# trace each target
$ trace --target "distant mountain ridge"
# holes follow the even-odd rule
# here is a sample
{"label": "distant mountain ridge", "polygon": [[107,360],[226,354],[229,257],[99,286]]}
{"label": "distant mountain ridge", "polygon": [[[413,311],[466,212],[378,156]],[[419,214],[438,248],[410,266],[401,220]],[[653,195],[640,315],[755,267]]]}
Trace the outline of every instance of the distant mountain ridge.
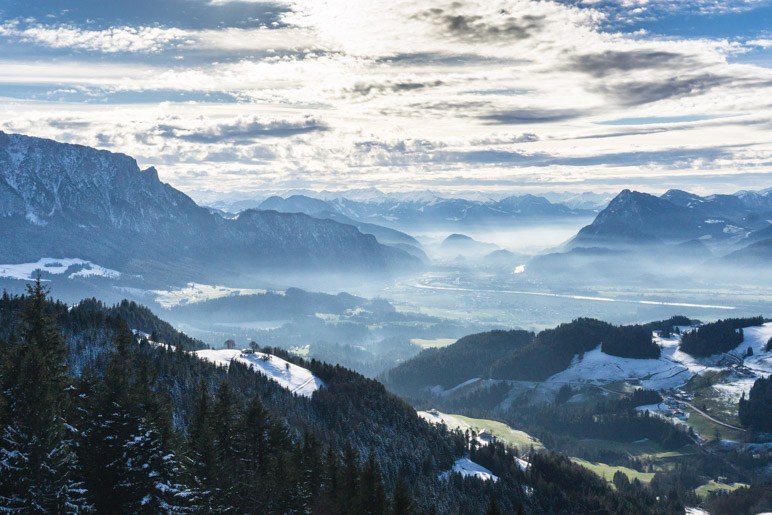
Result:
{"label": "distant mountain ridge", "polygon": [[261,203],[256,209],[267,211],[275,211],[283,213],[303,213],[316,218],[332,220],[356,227],[364,234],[373,235],[380,244],[391,245],[404,250],[408,253],[424,262],[429,261],[420,244],[415,238],[403,232],[391,228],[352,219],[336,210],[334,206],[326,201],[302,195],[293,195],[286,198],[275,196],[270,197]]}
{"label": "distant mountain ridge", "polygon": [[772,212],[772,195],[769,190],[762,192],[743,192],[733,195],[712,195],[704,197],[679,190],[670,190],[659,196],[624,189],[596,218],[593,223],[581,229],[571,243],[572,247],[583,246],[671,243],[681,243],[698,240],[709,245],[721,244],[742,246],[754,241],[754,234],[764,235],[770,231]]}
{"label": "distant mountain ridge", "polygon": [[355,227],[330,220],[315,219],[306,215],[247,210],[234,219],[226,219],[197,204],[185,194],[160,181],[154,167],[141,172],[135,160],[126,155],[43,139],[0,132],[0,238],[5,244],[0,247],[0,262],[10,263],[36,260],[41,257],[75,256],[128,273],[200,280],[208,276],[226,276],[232,273],[248,274],[273,269],[334,269],[368,273],[383,273],[419,264],[418,260],[402,250],[379,244],[373,236],[360,233]]}
{"label": "distant mountain ridge", "polygon": [[558,202],[554,203],[544,197],[529,194],[517,196],[511,196],[498,200],[487,198],[446,198],[431,192],[391,194],[368,190],[367,194],[354,192],[349,198],[344,191],[340,196],[332,192],[293,192],[284,196],[275,195],[259,202],[247,200],[230,203],[216,203],[216,207],[223,209],[239,210],[247,207],[284,212],[301,212],[315,216],[324,216],[355,224],[364,232],[374,230],[372,226],[365,228],[361,225],[366,223],[393,229],[408,230],[420,226],[494,224],[505,224],[549,219],[572,218],[592,215],[597,210],[588,208],[592,201],[599,202],[595,196],[586,201],[575,201],[583,207],[569,207]]}

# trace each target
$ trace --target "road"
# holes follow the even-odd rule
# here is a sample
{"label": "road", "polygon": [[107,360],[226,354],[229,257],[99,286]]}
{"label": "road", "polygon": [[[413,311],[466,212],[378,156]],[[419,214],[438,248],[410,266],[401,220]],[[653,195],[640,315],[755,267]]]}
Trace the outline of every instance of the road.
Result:
{"label": "road", "polygon": [[721,426],[731,429],[743,432],[746,432],[746,429],[735,426],[724,422],[717,419],[705,412],[688,402],[680,400],[678,401],[688,406],[709,420]]}

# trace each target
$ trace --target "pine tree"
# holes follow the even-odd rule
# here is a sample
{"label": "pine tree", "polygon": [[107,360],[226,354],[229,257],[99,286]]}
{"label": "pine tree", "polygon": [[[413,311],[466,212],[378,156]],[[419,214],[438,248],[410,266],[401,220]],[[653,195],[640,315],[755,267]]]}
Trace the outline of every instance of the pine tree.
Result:
{"label": "pine tree", "polygon": [[79,470],[71,441],[74,435],[65,421],[67,409],[67,346],[50,316],[46,312],[46,291],[38,277],[34,285],[29,287],[22,316],[19,343],[16,347],[3,394],[8,404],[8,415],[0,437],[0,508],[30,512],[87,512],[91,508],[85,499],[86,492],[77,474]]}
{"label": "pine tree", "polygon": [[230,388],[226,382],[223,382],[217,392],[216,403],[214,407],[212,420],[214,429],[217,455],[218,459],[223,466],[228,466],[232,465],[235,455],[235,413],[234,400]]}
{"label": "pine tree", "polygon": [[238,511],[257,513],[263,512],[267,495],[266,489],[256,486],[266,484],[269,473],[269,453],[268,430],[270,422],[267,412],[258,398],[254,397],[247,408],[240,416],[236,424],[234,450],[237,470],[235,475],[238,479],[236,497],[240,503],[237,507]]}
{"label": "pine tree", "polygon": [[355,511],[357,507],[356,503],[359,496],[359,488],[360,484],[359,480],[358,457],[356,452],[349,444],[344,451],[342,474],[340,485],[340,499],[338,504],[342,512],[350,513]]}
{"label": "pine tree", "polygon": [[303,447],[304,465],[304,481],[308,484],[312,497],[317,497],[321,489],[321,478],[323,467],[321,448],[321,444],[313,434],[306,432],[304,439]]}
{"label": "pine tree", "polygon": [[395,515],[411,515],[415,512],[414,501],[410,492],[407,484],[404,479],[400,478],[397,482],[393,495],[392,512]]}
{"label": "pine tree", "polygon": [[210,400],[207,386],[202,382],[199,387],[199,393],[194,416],[191,423],[188,442],[189,453],[188,458],[190,463],[189,467],[190,483],[194,485],[195,493],[192,499],[198,512],[213,512],[215,504],[212,493],[215,488],[215,482],[217,478],[217,459],[214,444],[214,432],[212,426]]}
{"label": "pine tree", "polygon": [[128,499],[122,511],[126,513],[144,513],[148,514],[167,513],[184,513],[188,511],[187,505],[190,493],[181,480],[181,468],[176,455],[165,448],[160,433],[144,420],[138,424],[137,430],[124,444],[124,452],[122,458],[125,469],[124,478],[119,485],[128,495]]}
{"label": "pine tree", "polygon": [[360,486],[359,512],[375,515],[380,515],[386,512],[386,496],[380,467],[375,458],[375,455],[371,453],[361,473]]}
{"label": "pine tree", "polygon": [[498,503],[497,502],[495,498],[491,497],[488,506],[486,510],[486,515],[502,515],[502,513]]}
{"label": "pine tree", "polygon": [[338,458],[332,445],[329,445],[325,454],[320,487],[320,494],[316,504],[316,511],[320,513],[338,513],[342,508],[338,503],[340,496],[340,490],[339,486],[340,478],[340,466]]}
{"label": "pine tree", "polygon": [[138,417],[132,414],[131,397],[133,377],[135,373],[134,358],[131,346],[133,338],[127,327],[120,327],[115,340],[116,352],[111,356],[94,396],[94,400],[89,408],[89,420],[85,427],[81,453],[87,473],[86,480],[89,489],[93,494],[94,503],[98,513],[116,513],[125,510],[126,506],[132,502],[132,494],[126,486],[127,475],[124,445],[139,431]]}

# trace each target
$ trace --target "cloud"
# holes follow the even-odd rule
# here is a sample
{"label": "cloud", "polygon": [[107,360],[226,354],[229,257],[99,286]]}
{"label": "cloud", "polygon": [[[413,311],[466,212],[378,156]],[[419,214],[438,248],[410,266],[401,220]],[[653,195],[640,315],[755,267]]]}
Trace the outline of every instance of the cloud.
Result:
{"label": "cloud", "polygon": [[179,29],[142,26],[138,27],[114,27],[103,30],[88,30],[72,26],[63,26],[51,27],[40,25],[35,25],[21,29],[18,22],[8,22],[0,27],[0,36],[14,37],[24,42],[30,42],[54,48],[65,48],[80,49],[108,53],[128,52],[157,53],[171,47],[190,44],[191,40],[187,32]]}
{"label": "cloud", "polygon": [[597,78],[602,78],[615,73],[651,69],[661,69],[675,66],[681,68],[685,66],[692,68],[697,64],[691,56],[669,51],[643,50],[630,50],[624,51],[608,50],[600,53],[576,55],[572,58],[567,69],[586,73]]}
{"label": "cloud", "polygon": [[397,93],[404,92],[413,92],[420,89],[438,87],[444,84],[442,80],[436,80],[428,82],[417,82],[410,80],[396,82],[388,81],[380,84],[376,83],[357,83],[351,88],[347,89],[347,92],[355,96],[368,96],[372,94]]}
{"label": "cloud", "polygon": [[[340,189],[340,185],[407,189],[440,184],[445,188],[546,183],[594,184],[646,175],[687,179],[699,168],[728,176],[762,170],[772,158],[769,137],[772,71],[742,59],[742,52],[763,53],[762,35],[748,34],[736,38],[675,36],[661,37],[642,32],[613,13],[627,10],[628,19],[710,8],[710,2],[649,0],[580,0],[564,2],[525,0],[278,0],[274,3],[196,0],[139,1],[145,11],[124,3],[112,10],[85,0],[72,7],[79,15],[63,14],[52,0],[24,7],[18,2],[0,26],[0,98],[0,127],[119,151],[135,156],[145,166],[155,165],[164,179],[183,189],[244,190],[278,185]],[[647,123],[648,127],[613,128],[603,124],[608,120]],[[731,0],[725,4],[739,9],[742,3]]]}
{"label": "cloud", "polygon": [[511,134],[494,133],[482,138],[474,138],[470,140],[470,144],[475,146],[504,145],[508,145],[518,143],[532,143],[541,140],[537,134],[526,132],[528,133]]}
{"label": "cloud", "polygon": [[534,124],[564,121],[576,118],[588,113],[579,110],[569,109],[529,108],[525,108],[487,114],[478,117],[487,123],[507,125],[526,124]]}
{"label": "cloud", "polygon": [[210,126],[203,130],[190,127],[186,128],[169,125],[160,125],[155,133],[164,138],[173,138],[196,143],[211,143],[233,141],[247,141],[263,138],[285,138],[313,132],[329,130],[327,126],[310,116],[298,121],[276,120],[266,120],[254,117],[250,118],[240,118],[232,122],[217,124]]}
{"label": "cloud", "polygon": [[[521,16],[513,15],[503,10],[499,12],[500,16],[492,20],[478,14],[466,14],[440,8],[434,8],[415,15],[416,19],[427,20],[441,27],[446,34],[463,40],[477,43],[491,41],[528,39],[544,29],[546,16],[542,15],[525,14]],[[462,4],[452,4],[452,8],[457,9]]]}
{"label": "cloud", "polygon": [[717,87],[731,84],[738,79],[731,76],[712,73],[703,73],[690,77],[670,77],[662,79],[645,81],[623,81],[610,84],[599,84],[595,86],[595,90],[613,98],[623,106],[639,106],[667,99],[673,99],[688,96],[697,96]]}
{"label": "cloud", "polygon": [[678,15],[703,16],[716,16],[746,12],[768,4],[768,0],[723,0],[719,2],[712,0],[559,0],[560,3],[599,10],[605,13],[609,22],[625,25],[630,25],[639,21],[651,21]]}
{"label": "cloud", "polygon": [[751,40],[746,43],[747,45],[752,46],[764,48],[772,48],[772,39],[754,39],[756,40]]}

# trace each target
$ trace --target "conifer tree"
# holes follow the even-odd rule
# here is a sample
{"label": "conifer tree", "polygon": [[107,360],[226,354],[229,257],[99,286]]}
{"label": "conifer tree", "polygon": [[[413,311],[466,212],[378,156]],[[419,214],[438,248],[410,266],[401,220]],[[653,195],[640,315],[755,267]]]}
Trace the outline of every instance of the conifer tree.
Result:
{"label": "conifer tree", "polygon": [[119,485],[129,496],[122,510],[126,513],[144,513],[148,514],[167,513],[184,513],[188,511],[187,505],[190,494],[185,485],[181,483],[181,468],[176,455],[165,448],[160,433],[144,420],[137,425],[137,430],[124,444],[124,452],[122,458],[125,468],[124,478]]}
{"label": "conifer tree", "polygon": [[411,515],[415,512],[414,501],[407,485],[403,478],[400,478],[397,482],[393,495],[392,512],[395,515]]}
{"label": "conifer tree", "polygon": [[380,515],[386,512],[386,498],[385,489],[383,483],[381,470],[375,458],[374,454],[371,453],[361,473],[360,485],[359,512],[375,515]]}
{"label": "conifer tree", "polygon": [[23,311],[19,343],[14,350],[3,394],[8,404],[8,414],[0,436],[0,508],[11,511],[42,512],[89,512],[91,507],[85,499],[86,492],[77,474],[78,468],[71,440],[75,436],[65,421],[67,410],[66,344],[51,318],[46,312],[46,291],[39,278],[29,287]]}
{"label": "conifer tree", "polygon": [[258,513],[263,512],[267,493],[264,489],[256,485],[266,485],[269,474],[269,454],[268,427],[270,423],[267,412],[258,398],[254,397],[245,411],[239,418],[236,429],[235,440],[235,449],[238,483],[238,492],[237,497],[245,511]]}
{"label": "conifer tree", "polygon": [[235,409],[233,396],[227,382],[223,382],[217,392],[212,419],[214,438],[214,446],[216,461],[215,483],[216,487],[215,497],[223,503],[222,508],[230,507],[234,488],[234,475],[236,466],[235,459]]}
{"label": "conifer tree", "polygon": [[199,386],[198,398],[189,433],[188,450],[190,483],[194,486],[195,494],[192,499],[198,511],[205,512],[212,511],[215,504],[212,493],[215,488],[214,484],[217,477],[216,465],[217,461],[216,452],[214,446],[214,433],[212,428],[210,398],[206,385],[202,382]]}

